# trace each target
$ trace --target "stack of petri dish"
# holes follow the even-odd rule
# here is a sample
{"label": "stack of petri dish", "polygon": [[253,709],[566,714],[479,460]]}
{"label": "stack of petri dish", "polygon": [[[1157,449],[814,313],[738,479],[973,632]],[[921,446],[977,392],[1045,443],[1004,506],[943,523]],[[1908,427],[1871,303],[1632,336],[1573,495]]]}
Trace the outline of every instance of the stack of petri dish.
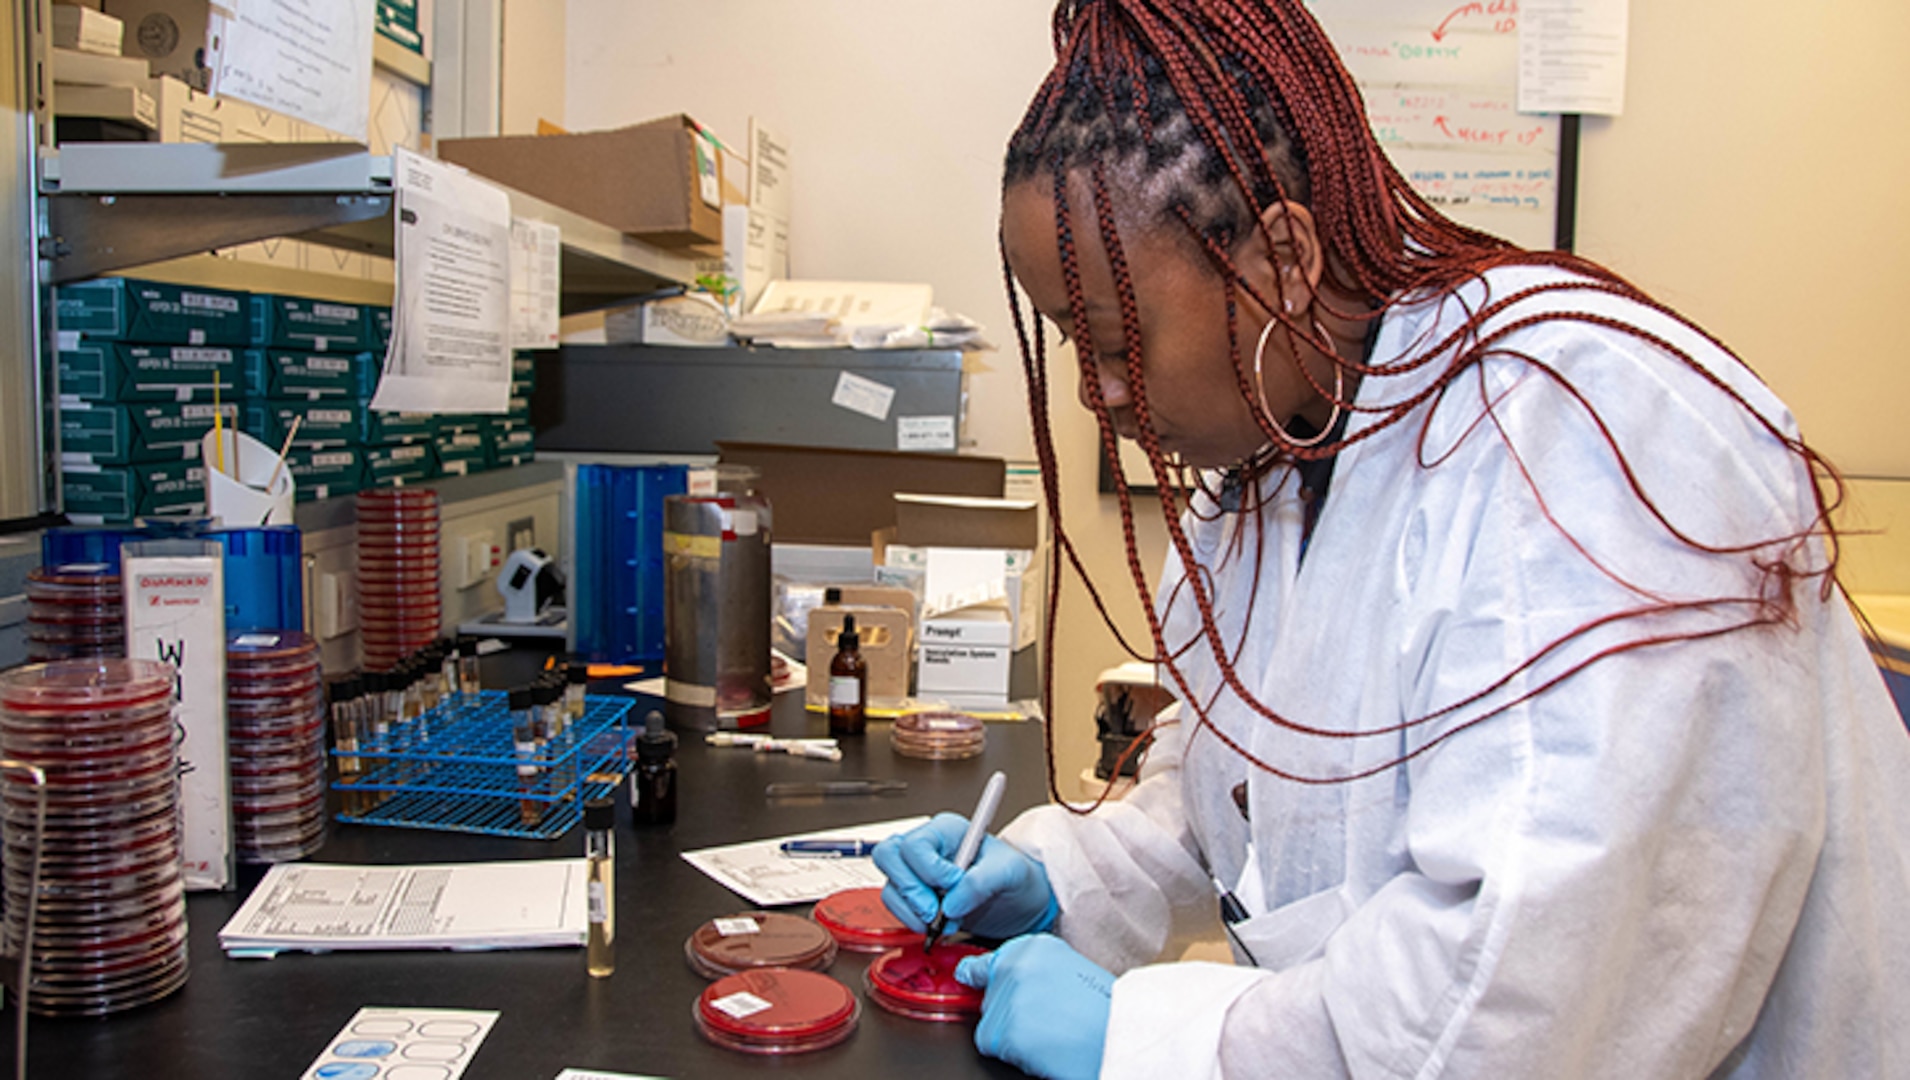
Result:
{"label": "stack of petri dish", "polygon": [[27,621],[27,654],[29,662],[105,657],[116,658],[125,656],[123,593],[118,573],[104,564],[85,563],[37,568],[29,573],[25,591],[29,602]]}
{"label": "stack of petri dish", "polygon": [[361,492],[357,496],[357,568],[360,602],[360,632],[366,670],[387,671],[411,654],[438,639],[440,622],[439,503],[435,490],[385,488]]}
{"label": "stack of petri dish", "polygon": [[[183,986],[187,976],[185,901],[179,818],[178,762],[174,725],[174,670],[167,664],[146,660],[98,659],[62,661],[18,668],[0,675],[0,754],[46,771],[47,809],[34,946],[31,1011],[45,1016],[100,1016],[156,1001]],[[0,777],[0,841],[4,841],[4,949],[16,958],[23,946],[34,847],[37,793],[32,783],[10,771]]]}
{"label": "stack of petri dish", "polygon": [[824,971],[834,962],[839,948],[831,933],[816,923],[799,917],[760,911],[753,911],[711,920],[698,927],[685,943],[685,954],[690,966],[705,978],[717,979],[746,970],[769,968],[794,968],[812,971]]}
{"label": "stack of petri dish", "polygon": [[891,746],[896,754],[913,758],[943,760],[963,759],[980,755],[986,744],[985,724],[977,717],[955,712],[920,712],[903,714],[895,719],[891,734]]}
{"label": "stack of petri dish", "polygon": [[870,887],[837,892],[817,902],[812,912],[812,918],[833,936],[842,950],[876,953],[910,945],[920,946],[925,936],[909,928],[891,913],[881,899],[882,888]]}
{"label": "stack of petri dish", "polygon": [[236,855],[241,862],[256,864],[292,861],[310,854],[325,842],[327,778],[324,734],[328,717],[317,641],[297,631],[254,631],[230,636],[227,648],[228,753]]}
{"label": "stack of petri dish", "polygon": [[971,1020],[981,1016],[984,993],[955,981],[954,970],[965,957],[985,954],[988,950],[967,943],[939,943],[931,951],[913,947],[895,948],[871,962],[865,976],[870,1000],[886,1011],[916,1019],[947,1022]]}
{"label": "stack of petri dish", "polygon": [[746,1053],[770,1055],[799,1053],[832,1047],[852,1036],[860,1015],[860,1004],[847,986],[829,976],[809,971],[778,968],[746,971],[719,979],[706,988],[697,1000],[693,1013],[697,1030],[713,1044]]}

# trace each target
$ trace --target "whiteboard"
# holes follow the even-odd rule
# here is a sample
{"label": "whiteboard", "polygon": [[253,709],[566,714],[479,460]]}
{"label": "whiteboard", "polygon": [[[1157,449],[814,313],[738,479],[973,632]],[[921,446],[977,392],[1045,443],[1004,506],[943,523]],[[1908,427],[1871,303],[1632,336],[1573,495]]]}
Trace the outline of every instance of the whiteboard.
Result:
{"label": "whiteboard", "polygon": [[1458,221],[1530,248],[1554,248],[1560,178],[1561,119],[1556,115],[1527,115],[1517,112],[1519,0],[1308,0],[1308,7],[1325,28],[1364,96],[1372,130],[1398,170],[1427,201]]}

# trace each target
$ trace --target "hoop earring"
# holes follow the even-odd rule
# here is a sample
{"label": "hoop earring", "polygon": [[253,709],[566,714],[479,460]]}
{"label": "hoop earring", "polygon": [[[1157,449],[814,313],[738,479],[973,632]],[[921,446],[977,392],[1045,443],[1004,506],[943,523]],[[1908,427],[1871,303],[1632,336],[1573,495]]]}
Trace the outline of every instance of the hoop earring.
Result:
{"label": "hoop earring", "polygon": [[[1255,381],[1261,404],[1274,431],[1293,449],[1307,448],[1323,443],[1338,424],[1342,414],[1342,399],[1344,395],[1344,369],[1336,357],[1333,361],[1334,371],[1334,392],[1332,398],[1332,412],[1327,424],[1315,435],[1305,440],[1295,440],[1274,416],[1265,396],[1263,368],[1264,350],[1272,330],[1278,323],[1278,319],[1270,319],[1259,336],[1255,358]],[[1314,329],[1322,341],[1330,343],[1331,339],[1316,314],[1313,318]]]}

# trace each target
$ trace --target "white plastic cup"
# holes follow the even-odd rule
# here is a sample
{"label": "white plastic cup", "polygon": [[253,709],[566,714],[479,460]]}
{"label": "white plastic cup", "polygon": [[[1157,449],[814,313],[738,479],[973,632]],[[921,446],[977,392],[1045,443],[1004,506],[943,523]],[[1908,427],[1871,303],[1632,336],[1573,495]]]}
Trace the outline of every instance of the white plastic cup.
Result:
{"label": "white plastic cup", "polygon": [[[228,528],[292,524],[296,488],[289,468],[278,468],[281,460],[276,449],[242,432],[226,429],[205,434],[201,448],[208,516],[219,517]],[[223,444],[225,472],[219,470],[221,440]]]}

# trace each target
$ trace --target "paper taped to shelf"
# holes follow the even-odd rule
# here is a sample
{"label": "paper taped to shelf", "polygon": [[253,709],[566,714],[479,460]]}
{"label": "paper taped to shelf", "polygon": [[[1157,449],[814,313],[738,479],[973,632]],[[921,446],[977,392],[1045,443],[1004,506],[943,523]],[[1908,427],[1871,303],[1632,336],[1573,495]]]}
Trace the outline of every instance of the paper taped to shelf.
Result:
{"label": "paper taped to shelf", "polygon": [[211,91],[282,112],[363,143],[369,128],[372,55],[376,6],[374,0],[336,0],[323,4],[285,0],[221,0],[212,10],[208,45],[216,44],[216,60],[207,59],[215,74]]}
{"label": "paper taped to shelf", "polygon": [[392,342],[371,408],[382,411],[499,414],[509,411],[511,368],[511,271],[512,221],[509,197],[503,190],[461,170],[397,147],[394,152],[397,281],[394,296]]}

